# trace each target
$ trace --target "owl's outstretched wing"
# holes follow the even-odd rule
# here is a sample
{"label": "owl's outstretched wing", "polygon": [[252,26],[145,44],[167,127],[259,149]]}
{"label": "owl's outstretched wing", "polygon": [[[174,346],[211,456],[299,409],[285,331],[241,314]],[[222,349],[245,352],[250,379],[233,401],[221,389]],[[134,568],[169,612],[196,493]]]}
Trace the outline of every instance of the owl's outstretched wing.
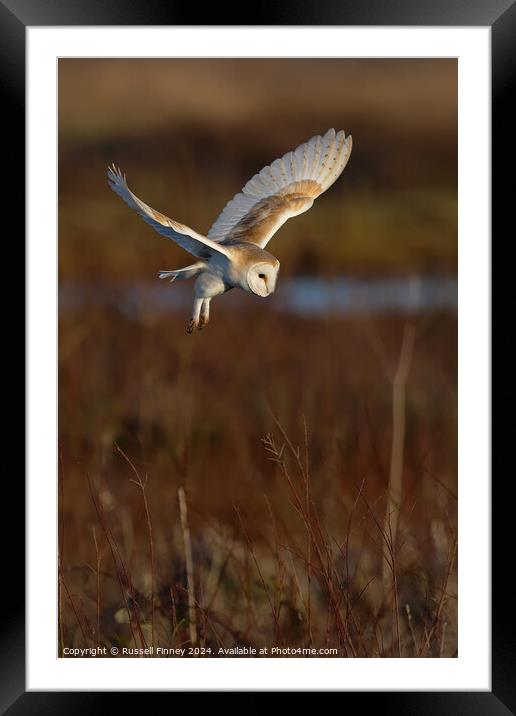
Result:
{"label": "owl's outstretched wing", "polygon": [[264,248],[277,230],[290,218],[306,211],[311,207],[315,199],[333,184],[346,166],[352,147],[352,136],[346,137],[343,131],[336,133],[334,129],[329,129],[324,136],[316,136],[263,169],[245,184],[243,189],[226,206],[208,232],[208,238],[215,242],[246,241]]}
{"label": "owl's outstretched wing", "polygon": [[219,244],[200,234],[188,227],[170,218],[148,206],[131,192],[127,184],[125,176],[114,165],[108,169],[108,178],[110,187],[133,209],[139,213],[141,217],[159,233],[173,240],[183,248],[195,256],[201,258],[210,258],[215,252],[229,257],[229,251]]}

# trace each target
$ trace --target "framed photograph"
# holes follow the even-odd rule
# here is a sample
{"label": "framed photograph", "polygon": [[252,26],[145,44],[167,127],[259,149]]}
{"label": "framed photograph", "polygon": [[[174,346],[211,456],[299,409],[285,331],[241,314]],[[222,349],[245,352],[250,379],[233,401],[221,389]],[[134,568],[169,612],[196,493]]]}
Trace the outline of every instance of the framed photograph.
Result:
{"label": "framed photograph", "polygon": [[[257,25],[251,18],[204,17],[205,25],[192,24],[192,12],[150,3],[81,8],[81,4],[2,1],[0,47],[8,141],[18,149],[9,201],[26,220],[27,404],[26,486],[14,485],[8,505],[19,506],[19,530],[7,533],[6,589],[13,594],[2,633],[2,713],[98,712],[104,691],[342,691],[357,698],[380,699],[388,713],[514,713],[516,698],[510,666],[515,644],[504,622],[511,611],[507,590],[492,590],[492,575],[501,572],[509,521],[493,519],[491,468],[491,221],[507,210],[509,186],[495,177],[507,154],[509,81],[515,68],[513,3],[378,8],[374,2],[268,12]],[[25,169],[18,152],[26,145]]]}

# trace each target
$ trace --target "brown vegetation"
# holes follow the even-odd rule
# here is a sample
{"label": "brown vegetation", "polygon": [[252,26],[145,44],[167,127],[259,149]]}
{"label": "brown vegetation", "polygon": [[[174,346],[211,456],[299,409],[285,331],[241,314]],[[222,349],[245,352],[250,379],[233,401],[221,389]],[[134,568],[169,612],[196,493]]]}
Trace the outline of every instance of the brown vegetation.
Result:
{"label": "brown vegetation", "polygon": [[[405,324],[400,318],[307,320],[257,310],[220,314],[203,335],[185,336],[181,316],[127,318],[121,314],[94,310],[61,321],[60,406],[62,555],[63,604],[62,639],[66,645],[188,645],[193,639],[212,648],[246,645],[335,646],[341,656],[453,656],[456,652],[456,322],[451,316],[435,315],[416,320],[414,356],[407,387],[402,502],[387,507],[392,438],[392,384]],[[177,491],[187,492],[182,508]]]}
{"label": "brown vegetation", "polygon": [[[189,647],[217,651],[238,646],[332,648],[341,657],[449,657],[457,655],[457,320],[453,312],[355,314],[293,315],[274,309],[275,303],[232,293],[214,301],[212,322],[204,332],[190,337],[183,332],[189,311],[154,305],[145,298],[159,270],[184,267],[190,257],[143,223],[107,187],[105,170],[113,160],[123,168],[134,191],[152,206],[203,232],[254,171],[331,125],[353,135],[354,151],[342,178],[307,213],[286,224],[270,246],[282,263],[280,283],[292,275],[340,276],[455,275],[457,264],[457,60],[219,60],[61,60],[59,64],[59,278],[67,296],[59,314],[59,646],[64,647]],[[129,286],[136,298],[130,311],[119,290]]]}

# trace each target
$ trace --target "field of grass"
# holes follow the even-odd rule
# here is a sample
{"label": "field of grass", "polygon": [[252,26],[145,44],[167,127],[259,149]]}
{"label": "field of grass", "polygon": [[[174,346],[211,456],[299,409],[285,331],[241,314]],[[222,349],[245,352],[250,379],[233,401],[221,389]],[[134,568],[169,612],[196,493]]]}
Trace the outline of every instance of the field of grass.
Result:
{"label": "field of grass", "polygon": [[[286,317],[259,311],[221,315],[199,336],[183,336],[183,316],[129,318],[106,310],[89,309],[86,313],[60,320],[61,646],[76,647],[95,645],[230,648],[238,646],[335,647],[339,656],[454,656],[457,648],[456,593],[456,321],[449,315],[428,315],[415,321],[416,340],[407,384],[405,444],[400,504],[386,504],[391,471],[393,386],[405,322],[397,317],[312,320]],[[177,490],[184,487],[186,510],[182,523]],[[186,570],[190,541],[193,565],[189,582]]]}
{"label": "field of grass", "polygon": [[[453,277],[457,268],[457,60],[220,60],[59,60],[59,281],[67,296],[82,295],[81,301],[61,301],[59,320],[59,650],[95,647],[204,649],[220,657],[240,655],[227,649],[335,649],[325,657],[452,657],[457,655],[457,320],[455,312],[295,315],[243,293],[215,299],[211,323],[201,334],[185,335],[186,315],[171,304],[161,310],[143,298],[159,270],[185,267],[191,257],[143,223],[107,186],[106,167],[114,161],[126,172],[130,187],[149,204],[203,233],[249,176],[310,137],[333,126],[353,135],[353,154],[341,178],[306,214],[286,223],[268,247],[281,260],[280,282],[292,276],[330,278]],[[119,298],[127,287],[143,297],[129,311]]]}

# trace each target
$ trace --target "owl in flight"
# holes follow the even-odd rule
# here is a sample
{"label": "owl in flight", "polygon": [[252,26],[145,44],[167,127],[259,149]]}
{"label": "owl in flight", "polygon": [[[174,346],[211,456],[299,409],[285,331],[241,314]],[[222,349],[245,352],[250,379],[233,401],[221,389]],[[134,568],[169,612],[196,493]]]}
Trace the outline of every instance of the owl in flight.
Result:
{"label": "owl in flight", "polygon": [[245,184],[242,190],[229,202],[205,236],[151,208],[133,194],[127,185],[125,176],[114,165],[108,169],[109,185],[120,197],[159,233],[173,240],[199,260],[183,269],[160,272],[159,277],[170,281],[196,278],[193,314],[187,326],[188,333],[201,329],[208,323],[211,299],[236,287],[261,297],[267,297],[274,292],[281,262],[265,249],[272,236],[287,220],[308,210],[313,204],[314,200],[334,183],[346,165],[352,149],[352,137],[330,128],[324,136],[316,136],[263,169]]}

